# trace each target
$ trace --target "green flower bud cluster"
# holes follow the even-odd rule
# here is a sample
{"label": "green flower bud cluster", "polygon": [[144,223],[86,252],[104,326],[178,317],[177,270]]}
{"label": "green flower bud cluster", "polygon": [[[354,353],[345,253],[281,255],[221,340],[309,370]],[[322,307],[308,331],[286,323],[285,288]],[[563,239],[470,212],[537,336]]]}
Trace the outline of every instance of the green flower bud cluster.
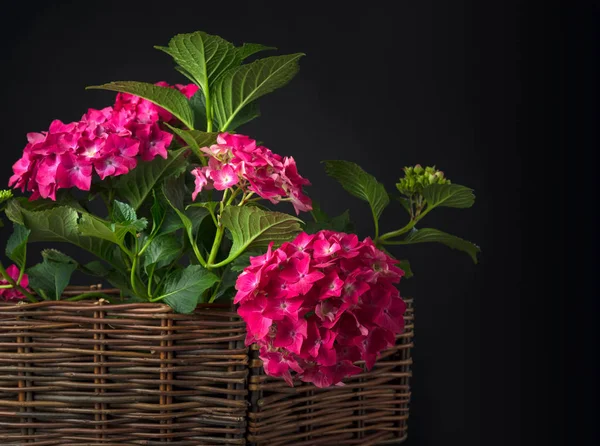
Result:
{"label": "green flower bud cluster", "polygon": [[0,203],[2,203],[8,200],[13,197],[13,194],[11,190],[0,190]]}
{"label": "green flower bud cluster", "polygon": [[409,166],[404,168],[405,175],[396,186],[401,193],[407,196],[411,196],[417,193],[420,194],[423,192],[423,188],[432,184],[451,184],[450,180],[444,177],[444,173],[440,170],[436,170],[435,166],[423,168],[419,163],[413,167]]}

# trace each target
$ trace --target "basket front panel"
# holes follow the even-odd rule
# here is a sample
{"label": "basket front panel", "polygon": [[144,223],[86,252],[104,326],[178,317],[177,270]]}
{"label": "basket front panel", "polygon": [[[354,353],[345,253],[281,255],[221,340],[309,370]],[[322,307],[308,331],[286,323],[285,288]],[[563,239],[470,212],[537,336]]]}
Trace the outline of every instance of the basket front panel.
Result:
{"label": "basket front panel", "polygon": [[0,306],[0,433],[3,444],[72,445],[155,445],[167,443],[177,445],[244,445],[246,430],[248,355],[243,343],[245,335],[244,325],[235,313],[220,309],[203,309],[192,315],[175,315],[167,306],[155,304],[103,305],[89,303],[45,302],[38,304]]}
{"label": "basket front panel", "polygon": [[297,382],[293,389],[281,380],[264,375],[258,355],[254,349],[249,388],[252,406],[249,413],[248,440],[257,446],[286,446],[331,445],[336,444],[365,446],[370,445],[397,444],[406,439],[410,397],[411,355],[414,327],[412,300],[406,300],[405,332],[397,337],[396,345],[384,352],[371,371],[364,369],[364,363],[356,363],[366,371],[344,381],[345,386],[320,389],[311,384]]}

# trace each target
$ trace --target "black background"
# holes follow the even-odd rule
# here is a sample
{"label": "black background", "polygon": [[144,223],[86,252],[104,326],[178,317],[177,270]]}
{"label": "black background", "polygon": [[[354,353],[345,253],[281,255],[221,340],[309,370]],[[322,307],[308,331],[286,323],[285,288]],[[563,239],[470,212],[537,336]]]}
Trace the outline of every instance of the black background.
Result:
{"label": "black background", "polygon": [[[183,82],[167,56],[153,49],[178,33],[204,30],[237,43],[254,42],[277,46],[280,54],[305,51],[299,74],[289,86],[261,100],[262,118],[239,130],[262,141],[276,153],[295,156],[301,173],[314,183],[307,192],[333,215],[349,208],[362,237],[372,232],[367,205],[346,195],[334,181],[326,177],[319,160],[338,158],[357,162],[392,190],[404,164],[437,164],[454,182],[475,188],[478,201],[471,210],[440,209],[424,223],[477,242],[483,251],[477,266],[464,254],[436,245],[405,248],[396,255],[410,259],[417,277],[404,282],[403,294],[417,297],[416,343],[409,445],[514,445],[529,433],[538,445],[570,439],[569,444],[596,445],[597,388],[595,384],[597,297],[594,260],[576,264],[595,249],[596,144],[597,92],[597,5],[593,2],[563,8],[554,3],[457,1],[377,2],[358,4],[326,2],[136,2],[106,0],[101,2],[66,2],[32,5],[24,2],[6,6],[2,13],[2,160],[0,176],[7,180],[25,142],[26,132],[46,130],[51,120],[75,121],[88,109],[112,105],[113,93],[83,90],[85,86],[118,80]],[[401,207],[391,205],[383,215],[383,230],[393,230],[405,222]],[[568,369],[576,376],[565,385],[562,379]]]}

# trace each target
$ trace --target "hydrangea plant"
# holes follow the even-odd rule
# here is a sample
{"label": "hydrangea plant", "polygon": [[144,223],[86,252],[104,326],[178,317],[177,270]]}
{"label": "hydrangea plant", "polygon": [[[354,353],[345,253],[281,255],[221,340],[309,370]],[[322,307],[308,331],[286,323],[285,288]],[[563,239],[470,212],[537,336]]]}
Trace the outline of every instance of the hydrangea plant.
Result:
{"label": "hydrangea plant", "polygon": [[[325,169],[347,192],[369,203],[374,223],[374,235],[361,240],[352,232],[348,212],[330,219],[304,192],[311,183],[300,174],[293,157],[279,155],[237,129],[260,115],[257,99],[287,84],[296,74],[301,53],[258,58],[256,54],[275,49],[254,43],[236,46],[217,36],[199,32],[175,36],[162,50],[174,60],[177,70],[192,83],[175,85],[122,81],[93,87],[117,92],[115,104],[100,110],[90,109],[75,123],[52,122],[47,131],[28,134],[22,157],[14,164],[9,186],[25,194],[14,198],[11,190],[0,191],[0,209],[14,226],[6,245],[6,254],[14,263],[6,267],[0,263],[0,297],[6,301],[61,299],[76,269],[121,289],[120,302],[159,302],[169,304],[175,312],[190,313],[201,303],[232,300],[241,318],[247,323],[247,344],[258,343],[266,372],[292,383],[293,377],[324,387],[340,383],[344,377],[361,372],[353,363],[363,359],[370,370],[382,350],[394,344],[395,335],[402,332],[405,305],[397,288],[401,278],[410,276],[409,262],[397,260],[387,249],[391,246],[435,241],[463,251],[477,261],[478,246],[433,228],[417,228],[417,224],[432,210],[439,207],[469,208],[475,200],[471,189],[451,183],[436,167],[406,166],[397,185],[398,193],[389,194],[380,182],[350,161],[325,160]],[[26,256],[29,242],[66,242],[90,253],[97,259],[85,264],[55,249],[42,250],[42,263],[30,265]],[[381,234],[379,220],[392,196],[408,211],[408,222],[400,228]],[[114,302],[114,297],[92,291],[65,299],[72,301],[100,297]],[[295,214],[271,210],[281,202],[290,202]],[[306,224],[299,215],[311,217]]]}

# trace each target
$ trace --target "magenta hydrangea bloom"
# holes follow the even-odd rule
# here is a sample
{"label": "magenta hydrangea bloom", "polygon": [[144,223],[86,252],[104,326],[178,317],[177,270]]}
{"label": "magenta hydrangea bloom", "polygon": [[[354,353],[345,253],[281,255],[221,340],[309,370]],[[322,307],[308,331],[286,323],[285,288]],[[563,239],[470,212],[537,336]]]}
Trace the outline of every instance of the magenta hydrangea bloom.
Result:
{"label": "magenta hydrangea bloom", "polygon": [[370,371],[382,350],[394,345],[397,334],[403,331],[406,306],[396,286],[405,272],[396,266],[397,261],[375,247],[370,238],[360,241],[356,235],[327,231],[322,231],[314,235],[302,233],[276,250],[270,246],[264,255],[250,258],[251,264],[237,277],[235,303],[239,303],[238,313],[247,324],[247,345],[258,343],[266,374],[281,377],[292,386],[294,371],[300,380],[324,387],[339,384],[343,378],[363,372],[354,362],[362,360]]}
{"label": "magenta hydrangea bloom", "polygon": [[[21,292],[16,289],[12,288],[0,288],[0,299],[7,301],[12,301],[21,300],[25,298],[25,297]],[[6,270],[7,273],[17,284],[26,289],[29,284],[28,277],[25,273],[22,277],[21,280],[18,284],[17,282],[19,278],[20,269],[15,265],[10,265]],[[0,285],[7,285],[10,283],[0,276]]]}
{"label": "magenta hydrangea bloom", "polygon": [[[118,93],[114,107],[107,107],[101,110],[90,109],[78,122],[66,124],[58,120],[52,122],[47,132],[27,134],[28,143],[24,150],[22,158],[13,165],[14,175],[10,178],[9,186],[31,192],[30,199],[45,198],[56,199],[56,191],[60,189],[75,188],[83,190],[90,190],[94,172],[103,180],[107,177],[123,175],[135,168],[139,160],[150,161],[157,156],[167,159],[167,149],[174,135],[161,129],[159,121],[171,122],[175,120],[169,112],[142,98],[130,94]],[[178,85],[170,88],[176,88],[189,98],[199,89],[196,85]],[[156,85],[169,86],[165,82],[160,82]]]}
{"label": "magenta hydrangea bloom", "polygon": [[292,157],[281,157],[264,146],[257,146],[256,141],[246,136],[238,134],[221,133],[217,139],[217,144],[200,149],[209,157],[208,166],[196,168],[192,173],[196,177],[193,199],[205,188],[214,188],[218,190],[224,190],[238,184],[245,192],[251,192],[275,204],[283,200],[290,201],[297,213],[312,210],[312,204],[310,198],[303,193],[302,187],[311,183],[299,175],[297,169],[295,161]]}

